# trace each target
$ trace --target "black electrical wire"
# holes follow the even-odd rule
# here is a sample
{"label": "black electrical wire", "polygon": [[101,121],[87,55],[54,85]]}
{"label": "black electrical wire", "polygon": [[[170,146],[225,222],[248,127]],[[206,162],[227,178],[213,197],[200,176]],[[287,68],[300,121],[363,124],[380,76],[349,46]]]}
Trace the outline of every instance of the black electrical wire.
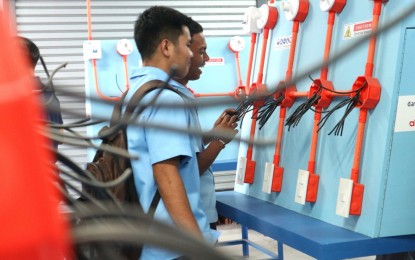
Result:
{"label": "black electrical wire", "polygon": [[237,116],[237,120],[242,122],[244,118],[247,113],[253,110],[253,105],[255,101],[255,100],[248,97],[242,102],[241,102],[235,110]]}
{"label": "black electrical wire", "polygon": [[86,199],[98,207],[104,210],[105,209],[106,209],[105,205],[101,202],[103,201],[98,200],[93,197],[88,193],[81,190],[73,185],[72,183],[64,181],[64,185],[66,185],[72,190],[81,196],[81,197]]}
{"label": "black electrical wire", "polygon": [[[353,108],[355,106],[360,102],[359,100],[360,94],[363,88],[367,86],[367,81],[365,81],[365,82],[362,86],[355,90],[348,92],[347,93],[357,93],[352,98],[348,98],[344,100],[339,103],[329,111],[326,111],[327,114],[322,118],[318,124],[319,128],[318,129],[319,132],[326,123],[328,119],[334,112],[343,107],[347,105],[345,117],[344,115],[343,117],[338,124],[342,124],[341,125],[334,127],[340,129],[340,131],[335,131],[335,133],[340,133],[340,135],[342,135],[345,119],[349,114]],[[328,134],[330,135],[334,130],[334,129]],[[345,93],[347,92],[338,92],[341,93]]]}
{"label": "black electrical wire", "polygon": [[259,126],[259,129],[260,131],[269,119],[277,107],[280,106],[280,105],[284,98],[284,96],[282,93],[275,99],[273,99],[267,102],[259,109],[257,118]]}
{"label": "black electrical wire", "polygon": [[[58,161],[76,173],[83,177],[89,178],[91,180],[95,180],[94,176],[89,172],[82,169],[75,163],[71,160],[62,154],[58,152],[56,153]],[[104,189],[104,193],[107,198],[113,200],[118,206],[122,206],[121,205],[117,199],[113,196],[111,192],[106,189]],[[88,200],[92,198],[93,199],[89,194],[83,191],[80,191],[74,187],[73,188],[73,184],[71,188],[72,188],[76,191],[82,196],[85,196]],[[67,182],[64,183],[69,186],[71,185]]]}
{"label": "black electrical wire", "polygon": [[[52,129],[52,131],[46,132],[42,132],[42,134],[46,136],[48,139],[61,143],[69,144],[70,145],[80,147],[84,147],[98,149],[114,154],[118,156],[128,158],[132,160],[136,160],[139,158],[137,155],[129,153],[129,152],[124,149],[120,149],[120,148],[105,144],[96,145],[89,141],[90,140],[85,140],[83,136],[82,136],[78,133],[74,132],[77,136],[63,134],[61,133],[54,134]],[[68,140],[71,139],[82,141],[86,143],[84,143],[71,141]]]}
{"label": "black electrical wire", "polygon": [[80,221],[79,225],[75,226],[73,230],[75,243],[80,244],[95,242],[105,242],[114,241],[137,245],[146,244],[150,244],[181,253],[193,259],[229,259],[228,257],[220,253],[200,239],[195,239],[195,237],[173,226],[164,223],[152,218],[133,208],[129,205],[125,205],[124,210],[121,212],[113,208],[111,204],[106,204],[106,210],[95,207],[88,207],[88,212],[74,212],[74,217],[85,221]]}
{"label": "black electrical wire", "polygon": [[286,121],[285,126],[288,126],[288,131],[292,127],[293,127],[297,126],[302,117],[307,111],[311,109],[312,106],[317,104],[318,101],[321,97],[322,89],[323,89],[320,85],[319,88],[314,92],[312,96],[303,103],[297,107],[297,109],[288,117]]}
{"label": "black electrical wire", "polygon": [[125,93],[121,90],[121,89],[118,83],[117,73],[116,75],[115,73],[115,79],[116,85],[121,94]]}
{"label": "black electrical wire", "polygon": [[340,135],[341,136],[342,135],[345,122],[345,121],[347,117],[350,113],[356,106],[360,101],[359,99],[360,97],[360,91],[356,93],[356,94],[354,97],[350,98],[348,105],[345,111],[345,113],[338,123],[335,126],[329,133],[328,135],[332,135],[333,131],[336,136]]}
{"label": "black electrical wire", "polygon": [[126,169],[119,177],[113,180],[105,182],[103,182],[96,180],[91,180],[83,177],[77,174],[74,174],[61,168],[59,168],[60,173],[69,177],[73,179],[93,187],[106,189],[114,187],[124,182],[132,175],[132,171],[131,168]]}
{"label": "black electrical wire", "polygon": [[50,123],[49,126],[53,128],[66,129],[82,127],[84,127],[101,124],[102,123],[107,122],[107,120],[101,120],[103,119],[97,120],[93,120],[90,118],[86,118],[75,122],[66,124],[62,124]]}

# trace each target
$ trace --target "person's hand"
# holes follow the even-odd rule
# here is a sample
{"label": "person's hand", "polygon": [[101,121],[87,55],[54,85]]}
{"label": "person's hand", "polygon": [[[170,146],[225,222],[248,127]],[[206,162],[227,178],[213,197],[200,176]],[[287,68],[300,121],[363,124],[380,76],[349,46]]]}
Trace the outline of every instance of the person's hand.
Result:
{"label": "person's hand", "polygon": [[225,144],[229,143],[238,132],[237,128],[238,124],[236,121],[237,121],[237,117],[235,109],[233,109],[229,108],[224,111],[216,121],[214,124],[212,131],[214,134],[221,135],[222,133],[228,135],[225,137],[219,137],[219,139],[223,141]]}

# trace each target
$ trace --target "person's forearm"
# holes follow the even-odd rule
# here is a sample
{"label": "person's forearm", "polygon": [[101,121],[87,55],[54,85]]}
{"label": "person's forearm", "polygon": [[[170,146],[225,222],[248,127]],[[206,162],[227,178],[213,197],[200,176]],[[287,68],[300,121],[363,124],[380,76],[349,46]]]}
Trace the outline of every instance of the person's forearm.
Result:
{"label": "person's forearm", "polygon": [[209,144],[206,148],[206,149],[201,152],[199,152],[197,157],[198,161],[198,166],[200,175],[202,175],[213,163],[218,155],[224,147],[224,144],[217,140],[212,140]]}
{"label": "person's forearm", "polygon": [[178,169],[179,160],[178,158],[174,158],[153,165],[154,177],[160,194],[164,204],[172,219],[176,226],[198,237],[202,236],[201,232],[193,214],[190,206],[183,182],[180,176]]}

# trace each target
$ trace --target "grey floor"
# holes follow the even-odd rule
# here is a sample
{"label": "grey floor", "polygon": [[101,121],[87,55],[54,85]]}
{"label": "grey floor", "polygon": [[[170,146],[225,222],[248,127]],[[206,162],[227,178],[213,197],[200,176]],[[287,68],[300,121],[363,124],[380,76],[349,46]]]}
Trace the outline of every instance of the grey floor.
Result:
{"label": "grey floor", "polygon": [[[220,242],[236,240],[241,238],[241,230],[240,225],[233,223],[232,224],[220,225],[218,227],[218,231],[222,233],[218,241]],[[248,236],[250,240],[275,253],[277,253],[277,242],[274,240],[259,233],[252,230],[249,230]],[[309,260],[316,259],[305,254],[290,247],[284,245],[284,259],[289,260]],[[218,250],[236,259],[243,259],[242,249],[242,245],[235,245],[233,246],[228,246],[218,247]],[[250,254],[249,259],[270,259],[269,256],[259,251],[252,247],[249,247],[249,252]],[[373,260],[376,258],[373,256],[370,257],[356,258],[353,259],[362,260]]]}

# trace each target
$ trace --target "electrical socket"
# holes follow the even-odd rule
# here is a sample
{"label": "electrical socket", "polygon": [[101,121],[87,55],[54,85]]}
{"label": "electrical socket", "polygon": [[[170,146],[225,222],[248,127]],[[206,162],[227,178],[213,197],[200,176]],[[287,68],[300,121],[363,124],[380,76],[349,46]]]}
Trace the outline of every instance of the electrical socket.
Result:
{"label": "electrical socket", "polygon": [[89,41],[85,41],[83,45],[84,57],[85,60],[101,59],[102,58],[102,54],[101,41],[97,40],[87,40]]}
{"label": "electrical socket", "polygon": [[340,180],[338,193],[336,207],[336,214],[340,216],[347,217],[345,218],[349,217],[349,213],[350,209],[351,201],[353,186],[353,181],[354,180],[341,178]]}
{"label": "electrical socket", "polygon": [[239,157],[236,171],[236,183],[241,185],[244,184],[245,174],[246,169],[247,159],[246,157]]}
{"label": "electrical socket", "polygon": [[272,163],[266,162],[264,172],[264,178],[263,182],[262,191],[265,193],[271,194],[271,188],[273,177],[274,168],[274,164]]}
{"label": "electrical socket", "polygon": [[309,171],[304,170],[300,169],[298,173],[297,183],[295,197],[295,202],[300,204],[305,205],[306,200],[306,196],[308,184],[309,175]]}

